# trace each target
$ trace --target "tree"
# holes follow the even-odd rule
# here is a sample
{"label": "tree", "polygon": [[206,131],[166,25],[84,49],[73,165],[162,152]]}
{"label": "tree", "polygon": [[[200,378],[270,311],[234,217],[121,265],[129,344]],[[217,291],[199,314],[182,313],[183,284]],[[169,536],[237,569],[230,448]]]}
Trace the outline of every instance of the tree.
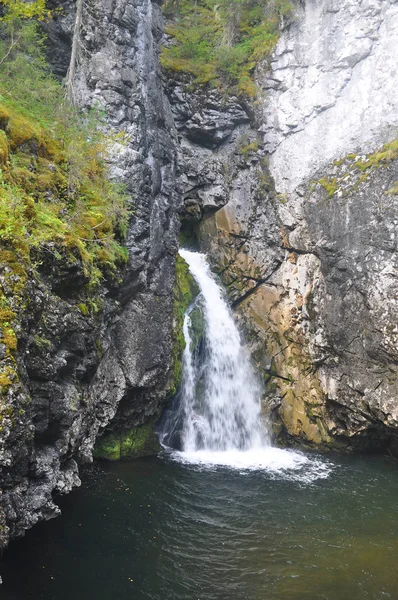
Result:
{"label": "tree", "polygon": [[70,101],[73,103],[75,102],[74,95],[74,83],[79,54],[80,38],[83,14],[83,0],[77,0],[76,7],[76,13],[73,37],[72,44],[71,57],[66,80],[67,93]]}
{"label": "tree", "polygon": [[2,0],[2,3],[6,10],[4,15],[1,20],[9,22],[16,19],[30,19],[45,20],[49,18],[51,14],[49,10],[46,7],[46,0],[36,0],[32,2],[21,0]]}
{"label": "tree", "polygon": [[27,2],[23,0],[2,0],[2,4],[5,10],[3,15],[0,19],[4,24],[6,28],[5,35],[8,45],[4,50],[3,54],[0,58],[0,66],[9,59],[14,49],[18,46],[22,39],[23,35],[18,29],[18,24],[22,21],[32,20],[41,21],[48,19],[51,15],[50,11],[46,8],[46,0],[36,0],[33,2]]}

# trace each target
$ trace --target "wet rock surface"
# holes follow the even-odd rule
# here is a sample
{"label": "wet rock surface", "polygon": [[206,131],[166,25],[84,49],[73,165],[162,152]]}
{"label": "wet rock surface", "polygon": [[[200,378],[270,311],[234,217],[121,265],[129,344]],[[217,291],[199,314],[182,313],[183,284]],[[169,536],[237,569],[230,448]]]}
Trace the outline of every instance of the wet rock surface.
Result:
{"label": "wet rock surface", "polygon": [[[51,270],[49,262],[28,279],[23,298],[24,309],[21,315],[17,360],[20,379],[9,388],[6,398],[7,410],[1,411],[0,454],[2,496],[1,501],[7,532],[2,538],[2,543],[6,545],[8,536],[17,537],[41,519],[47,519],[60,513],[54,501],[54,494],[68,492],[80,483],[76,459],[76,451],[86,434],[83,424],[88,408],[87,397],[88,383],[98,365],[103,347],[106,343],[106,329],[119,310],[117,302],[106,296],[108,292],[104,287],[88,302],[84,289],[84,273],[80,273],[82,285],[70,288],[66,294],[59,295],[59,272],[56,267]],[[75,279],[76,269],[76,265],[71,270],[71,280]],[[61,279],[67,278],[68,274],[65,268]]]}

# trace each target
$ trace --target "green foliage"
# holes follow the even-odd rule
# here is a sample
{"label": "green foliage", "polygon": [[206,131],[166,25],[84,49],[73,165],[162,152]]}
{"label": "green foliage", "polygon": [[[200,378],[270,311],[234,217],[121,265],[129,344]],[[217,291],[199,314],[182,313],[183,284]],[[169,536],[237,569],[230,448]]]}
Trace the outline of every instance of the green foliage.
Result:
{"label": "green foliage", "polygon": [[30,115],[50,126],[60,112],[60,106],[63,100],[63,90],[55,78],[51,74],[44,55],[44,37],[40,34],[36,22],[14,19],[10,21],[0,22],[0,74],[1,94],[29,110]]}
{"label": "green foliage", "polygon": [[354,167],[363,171],[370,169],[372,170],[381,166],[387,166],[390,162],[398,157],[398,140],[396,139],[387,143],[378,151],[366,156],[365,160],[357,160],[354,165]]}
{"label": "green foliage", "polygon": [[44,337],[37,334],[35,334],[34,337],[34,343],[36,347],[39,351],[44,352],[48,351],[51,347],[51,343],[50,340],[49,340]]}
{"label": "green foliage", "polygon": [[127,261],[127,251],[120,243],[126,231],[128,215],[125,196],[121,188],[108,178],[109,152],[121,142],[120,137],[105,135],[101,127],[101,115],[98,110],[83,116],[65,100],[64,90],[49,72],[43,53],[43,41],[34,23],[13,19],[0,24],[0,60],[7,58],[0,65],[0,129],[0,161],[3,165],[0,180],[0,239],[9,249],[13,249],[28,264],[33,250],[38,255],[48,251],[57,260],[81,261],[88,283],[95,286],[103,276],[112,275],[118,265]]}
{"label": "green foliage", "polygon": [[239,154],[243,156],[246,160],[251,153],[255,153],[258,151],[259,145],[257,140],[252,141],[246,140],[244,140],[242,144],[238,147]]}
{"label": "green foliage", "polygon": [[336,192],[338,190],[339,184],[336,178],[333,178],[329,179],[325,177],[321,179],[320,178],[319,183],[324,189],[327,192],[328,198],[331,198]]}
{"label": "green foliage", "polygon": [[165,69],[191,73],[198,84],[208,84],[237,93],[243,93],[253,96],[256,90],[251,76],[257,63],[270,55],[278,39],[280,20],[293,12],[293,6],[289,0],[183,0],[179,2],[168,0],[164,5],[165,14],[171,21],[166,31],[173,39],[173,44],[162,50],[161,63]]}
{"label": "green foliage", "polygon": [[83,316],[87,316],[89,313],[89,307],[84,303],[79,303],[78,306]]}
{"label": "green foliage", "polygon": [[9,22],[15,19],[30,19],[45,20],[49,18],[50,12],[46,7],[46,0],[25,1],[23,0],[2,0],[2,4],[6,7],[6,13],[3,20]]}
{"label": "green foliage", "polygon": [[[24,290],[27,277],[34,277],[40,264],[49,260],[54,264],[75,266],[82,270],[86,278],[87,304],[90,311],[95,312],[98,306],[89,299],[102,278],[115,276],[118,267],[127,261],[127,251],[121,243],[126,231],[128,215],[124,191],[108,178],[109,153],[122,141],[118,137],[103,134],[99,110],[83,116],[65,100],[65,91],[51,74],[44,58],[44,42],[35,21],[46,19],[49,14],[43,1],[5,0],[6,11],[0,22],[0,341],[1,364],[0,369],[0,396],[7,394],[10,386],[18,386],[18,370],[15,358],[22,311],[25,307]],[[36,338],[37,348],[44,351],[48,345],[47,340]],[[0,402],[0,423],[5,414]]]}

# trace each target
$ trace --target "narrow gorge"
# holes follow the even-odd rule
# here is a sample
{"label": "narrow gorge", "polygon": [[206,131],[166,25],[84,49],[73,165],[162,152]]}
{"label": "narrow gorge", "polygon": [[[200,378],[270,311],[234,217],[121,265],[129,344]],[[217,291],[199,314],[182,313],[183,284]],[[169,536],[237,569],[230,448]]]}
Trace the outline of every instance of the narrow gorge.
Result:
{"label": "narrow gorge", "polygon": [[[211,463],[207,478],[216,522],[229,493],[218,487],[219,468],[248,469],[255,490],[257,532],[263,519],[259,469],[294,501],[286,486],[324,485],[341,506],[329,478],[335,477],[347,491],[352,455],[361,461],[354,487],[360,491],[360,473],[372,474],[381,485],[395,461],[371,469],[375,456],[398,458],[398,202],[398,0],[247,0],[240,2],[121,0],[49,0],[45,3],[6,0],[0,7],[0,532],[0,551],[35,525],[59,515],[62,496],[81,486],[82,504],[93,502],[92,490],[84,485],[100,469],[104,498],[111,494],[113,472],[139,488],[141,475],[127,475],[115,462],[167,453],[164,464],[176,474],[169,490],[175,501],[180,490],[190,508],[185,523],[201,505],[199,472]],[[169,600],[195,598],[232,598],[227,577],[224,591],[209,589],[193,565],[196,534],[202,548],[216,543],[189,530],[187,580]],[[237,589],[235,599],[260,597],[300,599],[275,578]],[[45,103],[68,80],[69,101],[62,99],[53,127]],[[370,598],[391,597],[397,583],[384,574]],[[254,462],[223,462],[212,452],[249,452]],[[168,569],[178,579],[166,555],[161,581],[148,598],[164,598]],[[21,5],[17,25],[23,33],[7,38],[13,6]],[[249,500],[234,471],[228,474],[226,486]],[[157,483],[150,494],[161,495],[161,466],[147,466]],[[17,72],[40,63],[38,80],[27,70],[25,91]],[[395,479],[390,480],[384,510],[392,512]],[[179,525],[170,518],[167,544],[177,552],[170,531]],[[245,522],[244,507],[235,505],[236,523]],[[183,475],[184,454],[196,453]],[[278,515],[271,529],[276,536],[283,525]],[[147,500],[137,490],[137,514]],[[386,566],[390,564],[393,545],[383,554]],[[27,32],[33,17],[41,33]],[[240,564],[251,550],[242,543]],[[230,547],[231,569],[240,570]],[[83,116],[83,125],[75,125],[75,112]],[[29,60],[31,38],[38,48]],[[376,482],[370,492],[379,503]],[[268,458],[253,455],[267,448]],[[314,519],[321,519],[321,507],[317,505]]]}

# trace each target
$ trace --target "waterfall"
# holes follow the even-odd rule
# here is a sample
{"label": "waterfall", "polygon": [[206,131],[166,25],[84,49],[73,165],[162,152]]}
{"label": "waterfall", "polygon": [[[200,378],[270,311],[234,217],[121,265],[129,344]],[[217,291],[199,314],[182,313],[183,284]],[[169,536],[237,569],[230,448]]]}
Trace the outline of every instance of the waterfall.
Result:
{"label": "waterfall", "polygon": [[204,347],[201,364],[196,365],[190,334],[191,324],[190,314],[187,312],[184,323],[185,348],[183,358],[183,384],[182,396],[184,408],[182,442],[183,450],[189,452],[201,450],[222,451],[257,449],[268,443],[268,437],[260,416],[260,403],[261,391],[242,343],[239,332],[223,295],[222,290],[212,274],[203,254],[182,250],[180,254],[188,264],[191,272],[201,290],[201,302],[204,320]]}
{"label": "waterfall", "polygon": [[[261,387],[256,377],[233,317],[220,286],[211,272],[205,255],[181,249],[180,254],[188,264],[190,271],[200,288],[200,294],[185,315],[183,330],[186,345],[183,354],[183,375],[180,391],[163,417],[160,428],[160,439],[163,446],[170,451],[174,459],[187,463],[208,466],[221,466],[242,469],[265,469],[275,473],[308,470],[310,461],[303,453],[271,447],[267,426],[261,414]],[[204,325],[199,346],[195,334],[192,319],[194,311],[200,309]]]}

